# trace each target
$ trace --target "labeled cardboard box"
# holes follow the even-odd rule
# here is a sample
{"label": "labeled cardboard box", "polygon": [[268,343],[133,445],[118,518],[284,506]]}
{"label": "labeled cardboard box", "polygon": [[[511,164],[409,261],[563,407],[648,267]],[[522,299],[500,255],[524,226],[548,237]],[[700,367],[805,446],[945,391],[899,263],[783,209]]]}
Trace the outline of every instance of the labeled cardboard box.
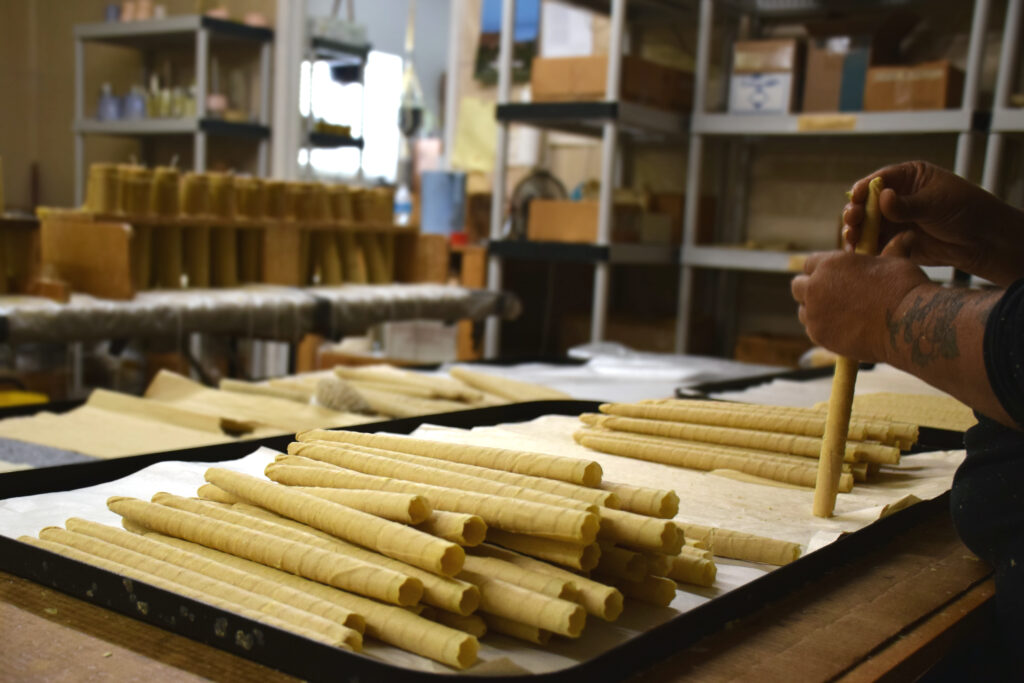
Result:
{"label": "labeled cardboard box", "polygon": [[[608,59],[606,54],[580,57],[534,58],[531,74],[531,93],[534,102],[588,101],[605,100]],[[689,110],[692,100],[692,75],[685,72],[632,56],[623,56],[619,99],[669,109],[682,111]]]}
{"label": "labeled cardboard box", "polygon": [[964,74],[947,60],[940,60],[911,66],[882,66],[872,67],[868,70],[864,96],[864,111],[922,110],[954,108],[959,106],[962,95]]}
{"label": "labeled cardboard box", "polygon": [[802,64],[802,44],[794,39],[737,41],[733,47],[733,67],[730,81],[728,109],[730,113],[758,113],[781,114],[792,112],[797,102]]}

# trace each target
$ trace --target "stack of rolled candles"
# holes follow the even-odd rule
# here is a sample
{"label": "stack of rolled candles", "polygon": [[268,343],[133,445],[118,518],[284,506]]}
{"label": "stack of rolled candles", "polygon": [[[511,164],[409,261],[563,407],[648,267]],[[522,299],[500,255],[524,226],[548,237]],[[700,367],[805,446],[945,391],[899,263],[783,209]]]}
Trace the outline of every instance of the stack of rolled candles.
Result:
{"label": "stack of rolled candles", "polygon": [[[815,409],[769,406],[698,400],[652,400],[635,403],[603,404],[599,414],[583,414],[580,419],[586,426],[574,435],[578,443],[598,451],[671,465],[707,471],[716,471],[750,481],[814,488],[826,413]],[[849,492],[857,481],[868,481],[884,466],[899,464],[901,450],[908,450],[918,438],[917,425],[877,419],[855,417],[851,422],[840,491]]]}
{"label": "stack of rolled candles", "polygon": [[676,596],[677,582],[707,586],[715,581],[715,564],[700,541],[687,541],[682,526],[672,520],[679,503],[673,492],[606,482],[596,462],[546,454],[433,442],[408,437],[315,430],[301,434],[265,471],[267,480],[220,468],[209,469],[195,499],[157,492],[151,502],[121,497],[108,499],[108,507],[122,517],[126,531],[73,518],[23,541],[337,647],[359,651],[366,636],[462,670],[476,662],[479,638],[490,631],[542,646],[555,637],[578,638],[590,617],[614,622],[623,611],[625,597],[666,607]]}
{"label": "stack of rolled candles", "polygon": [[[385,187],[363,188],[308,182],[263,181],[226,173],[179,173],[174,167],[158,167],[151,171],[136,164],[94,164],[90,167],[85,208],[93,214],[124,216],[137,228],[133,251],[137,287],[180,287],[183,279],[191,286],[233,286],[241,282],[259,280],[262,274],[262,227],[228,225],[237,220],[258,222],[272,220],[293,224],[300,232],[301,281],[335,285],[343,283],[386,283],[394,280],[394,236],[384,233],[358,231],[360,225],[376,228],[391,224],[393,189]],[[210,225],[168,225],[152,218],[209,218]]]}

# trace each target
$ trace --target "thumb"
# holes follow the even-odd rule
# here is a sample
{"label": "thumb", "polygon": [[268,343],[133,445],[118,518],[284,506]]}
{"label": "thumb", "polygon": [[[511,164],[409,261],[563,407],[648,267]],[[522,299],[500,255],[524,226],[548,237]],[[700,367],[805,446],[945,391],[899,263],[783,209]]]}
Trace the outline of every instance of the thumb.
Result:
{"label": "thumb", "polygon": [[905,195],[898,195],[894,190],[887,188],[882,191],[879,197],[879,206],[883,217],[892,222],[901,223],[917,222],[923,218],[927,205],[927,200],[916,193]]}
{"label": "thumb", "polygon": [[899,233],[892,238],[885,246],[881,253],[882,256],[900,258],[909,258],[912,252],[915,232],[907,230]]}

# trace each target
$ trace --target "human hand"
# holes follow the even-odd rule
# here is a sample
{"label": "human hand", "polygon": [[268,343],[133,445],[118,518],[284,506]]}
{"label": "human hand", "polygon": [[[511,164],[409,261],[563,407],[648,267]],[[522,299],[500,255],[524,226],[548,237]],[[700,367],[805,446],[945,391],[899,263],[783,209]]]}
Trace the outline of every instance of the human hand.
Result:
{"label": "human hand", "polygon": [[1024,275],[1024,214],[959,176],[927,162],[916,161],[897,164],[883,168],[856,182],[851,190],[849,203],[844,207],[844,246],[851,252],[860,237],[870,179],[881,176],[885,189],[880,193],[879,202],[882,219],[879,242],[883,255],[904,255],[917,265],[952,266],[1005,287]]}
{"label": "human hand", "polygon": [[798,316],[812,341],[843,356],[869,362],[885,361],[889,347],[889,322],[904,299],[919,287],[936,287],[920,269],[904,258],[864,256],[841,252],[823,252],[810,255],[804,263],[804,273],[795,277],[791,284],[792,295],[799,305]]}

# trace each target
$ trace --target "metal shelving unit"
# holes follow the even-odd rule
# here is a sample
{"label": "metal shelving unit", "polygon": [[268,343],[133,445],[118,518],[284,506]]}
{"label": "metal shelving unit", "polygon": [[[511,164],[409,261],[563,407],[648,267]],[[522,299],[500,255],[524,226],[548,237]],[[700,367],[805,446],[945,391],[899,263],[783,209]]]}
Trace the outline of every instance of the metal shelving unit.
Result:
{"label": "metal shelving unit", "polygon": [[606,263],[614,265],[672,265],[678,263],[678,251],[675,247],[664,245],[613,243],[605,245],[578,243],[512,240],[489,241],[488,253],[505,259],[521,260],[586,263]]}
{"label": "metal shelving unit", "polygon": [[[74,30],[75,50],[75,197],[78,204],[83,201],[85,168],[84,138],[88,135],[138,136],[189,135],[193,137],[194,171],[205,171],[207,164],[207,135],[226,135],[250,137],[259,141],[257,167],[259,175],[266,175],[268,170],[271,50],[274,34],[272,30],[198,15],[186,15],[138,22],[108,22],[77,25]],[[85,79],[85,44],[90,43],[113,45],[147,52],[194,41],[196,82],[196,117],[113,121],[100,121],[86,117],[84,107]],[[256,123],[236,123],[208,117],[206,109],[211,40],[222,42],[246,42],[259,44],[260,100]]]}
{"label": "metal shelving unit", "polygon": [[[352,82],[364,83],[366,61],[372,48],[371,44],[354,44],[321,36],[310,36],[307,41],[305,60],[312,64],[317,61],[329,62],[333,68],[350,68],[353,72]],[[362,160],[362,151],[364,147],[364,140],[360,138],[317,132],[313,130],[312,95],[313,90],[311,73],[308,100],[308,115],[302,121],[302,139],[300,146],[310,150],[319,149],[358,148],[360,155],[360,169]],[[311,172],[310,156],[307,156],[307,172]],[[361,101],[365,109],[365,92]]]}
{"label": "metal shelving unit", "polygon": [[621,133],[639,141],[670,140],[682,140],[688,128],[688,117],[674,112],[625,101],[587,101],[583,102],[560,102],[514,103],[499,105],[496,111],[496,117],[499,122],[522,123],[557,131],[594,137],[603,137],[604,123],[615,122]]}
{"label": "metal shelving unit", "polygon": [[[595,102],[510,103],[513,26],[515,0],[503,0],[499,57],[497,111],[498,129],[493,186],[487,285],[494,292],[502,286],[502,258],[527,258],[545,260],[576,260],[594,263],[593,297],[590,336],[591,342],[604,339],[609,295],[610,266],[621,263],[670,264],[679,262],[675,247],[611,244],[613,197],[620,136],[643,141],[684,140],[689,121],[685,115],[619,100],[623,43],[628,9],[630,21],[656,16],[660,11],[683,12],[693,5],[693,0],[634,0],[627,5],[627,0],[575,0],[570,4],[610,14],[610,25],[608,54],[617,57],[608,59],[604,100]],[[602,143],[597,238],[593,245],[516,244],[502,241],[508,149],[509,125],[514,122],[600,138]],[[499,349],[499,320],[490,317],[486,324],[484,348],[485,357],[496,357]]]}
{"label": "metal shelving unit", "polygon": [[[868,2],[827,3],[822,0],[731,0],[716,3],[712,0],[700,0],[696,57],[694,105],[690,135],[685,195],[689,198],[699,197],[704,141],[707,136],[730,136],[743,139],[765,136],[792,136],[957,134],[955,172],[965,176],[969,168],[973,132],[984,129],[976,112],[978,85],[989,0],[975,0],[961,108],[954,110],[901,112],[856,112],[829,114],[759,115],[738,115],[707,112],[706,101],[714,9],[716,4],[729,10],[754,14],[758,20],[785,19],[842,9],[853,12],[909,4],[904,0],[872,0]],[[790,254],[777,252],[756,252],[720,246],[696,246],[698,202],[689,200],[685,207],[676,335],[676,352],[684,353],[688,339],[688,325],[692,304],[694,272],[697,267],[736,271],[791,272]],[[928,272],[934,278],[950,280],[951,268]],[[745,201],[745,186],[736,190]],[[736,226],[732,226],[731,233],[738,233]]]}
{"label": "metal shelving unit", "polygon": [[1004,139],[1007,134],[1024,133],[1024,109],[1008,107],[1008,102],[1019,67],[1022,8],[1022,0],[1008,0],[1006,16],[1003,23],[1004,28],[992,110],[992,117],[987,144],[982,184],[985,189],[995,194],[999,193],[1000,172]]}

